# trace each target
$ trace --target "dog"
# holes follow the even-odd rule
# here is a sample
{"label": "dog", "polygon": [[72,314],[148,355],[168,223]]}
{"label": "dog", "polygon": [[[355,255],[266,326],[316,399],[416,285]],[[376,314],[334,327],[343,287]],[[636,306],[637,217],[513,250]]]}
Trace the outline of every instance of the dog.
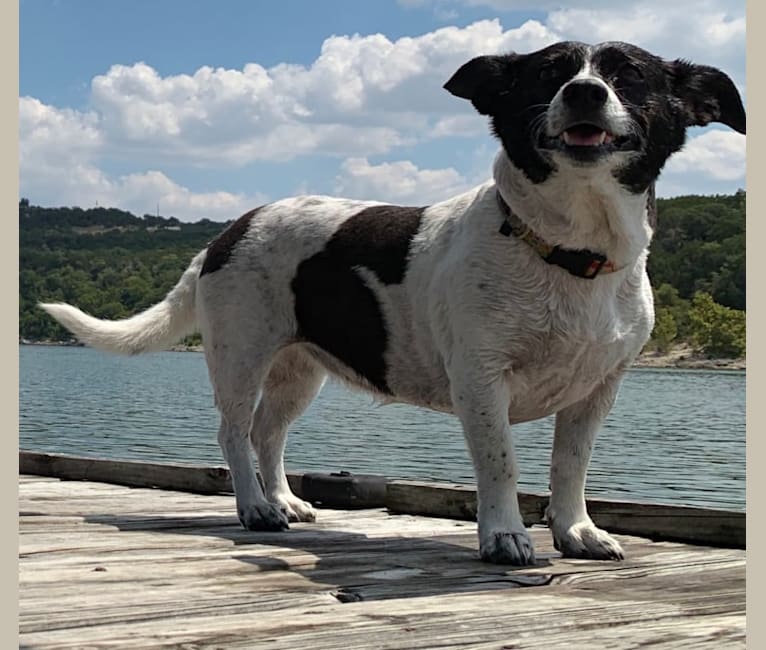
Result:
{"label": "dog", "polygon": [[[654,183],[668,157],[682,147],[688,126],[720,122],[744,134],[747,115],[732,79],[719,70],[681,60],[667,61],[631,44],[561,42],[532,53],[479,56],[462,65],[444,86],[454,96],[468,100],[489,122],[501,145],[490,182],[428,207],[408,207],[321,196],[299,196],[261,206],[242,215],[197,255],[164,301],[124,321],[102,321],[66,304],[40,305],[85,343],[105,350],[132,354],[163,348],[196,329],[202,333],[205,356],[221,420],[218,439],[232,476],[239,519],[247,530],[282,530],[292,521],[314,521],[315,510],[292,493],[284,473],[283,454],[289,424],[306,409],[329,374],[386,402],[402,402],[455,414],[461,422],[477,479],[479,555],[486,562],[516,565],[535,563],[533,544],[523,522],[517,499],[518,468],[512,440],[512,425],[556,414],[547,519],[556,547],[564,557],[619,560],[624,556],[620,544],[590,520],[584,496],[586,473],[596,433],[613,405],[622,377],[648,339],[654,323],[652,293],[646,270]],[[259,484],[251,459],[255,451],[264,487]]]}

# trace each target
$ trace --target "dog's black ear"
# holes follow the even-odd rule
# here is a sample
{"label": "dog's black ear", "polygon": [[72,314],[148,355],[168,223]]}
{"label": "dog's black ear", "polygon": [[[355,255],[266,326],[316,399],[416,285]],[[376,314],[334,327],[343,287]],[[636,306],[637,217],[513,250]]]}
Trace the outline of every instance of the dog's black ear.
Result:
{"label": "dog's black ear", "polygon": [[501,95],[510,91],[516,80],[516,76],[513,70],[513,64],[519,57],[513,53],[508,55],[496,56],[489,55],[477,57],[462,65],[452,77],[444,84],[444,88],[453,95],[470,100],[479,113],[487,115],[493,112],[493,107]]}
{"label": "dog's black ear", "polygon": [[746,114],[738,90],[730,78],[718,69],[707,66],[696,65],[684,60],[676,60],[669,65],[675,94],[682,100],[687,114],[687,126],[697,125],[703,126],[713,122],[720,122],[743,134],[746,132]]}

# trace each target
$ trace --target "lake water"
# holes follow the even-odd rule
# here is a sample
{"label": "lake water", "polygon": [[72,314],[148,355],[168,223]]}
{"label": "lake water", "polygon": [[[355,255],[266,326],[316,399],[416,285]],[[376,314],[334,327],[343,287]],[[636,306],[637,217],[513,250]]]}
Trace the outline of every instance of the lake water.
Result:
{"label": "lake water", "polygon": [[[111,356],[86,348],[20,346],[20,448],[33,450],[125,459],[224,464],[216,439],[218,420],[202,354],[165,352],[136,357]],[[597,440],[588,478],[587,494],[623,499],[745,509],[745,372],[634,369],[628,373],[615,406]],[[345,471],[414,479],[473,484],[473,473],[457,418],[405,405],[377,406],[370,397],[329,382],[305,414],[291,428],[286,454],[287,471]],[[539,492],[547,490],[553,418],[513,427],[521,472],[520,489]]]}

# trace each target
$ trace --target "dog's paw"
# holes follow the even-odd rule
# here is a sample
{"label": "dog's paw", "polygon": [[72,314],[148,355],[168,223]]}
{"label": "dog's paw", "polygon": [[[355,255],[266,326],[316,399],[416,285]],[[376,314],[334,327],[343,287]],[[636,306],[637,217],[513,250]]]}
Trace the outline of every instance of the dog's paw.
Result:
{"label": "dog's paw", "polygon": [[276,531],[287,530],[289,526],[287,514],[277,505],[266,502],[244,508],[238,508],[238,514],[240,522],[245,529],[251,531]]}
{"label": "dog's paw", "polygon": [[624,559],[623,551],[619,543],[606,532],[598,528],[590,521],[585,521],[573,525],[560,532],[553,530],[554,547],[561,552],[564,557],[599,560],[620,560]]}
{"label": "dog's paw", "polygon": [[497,564],[507,564],[519,566],[535,564],[535,555],[533,543],[525,529],[520,531],[494,531],[480,539],[480,556],[482,561]]}
{"label": "dog's paw", "polygon": [[309,503],[299,498],[292,494],[277,495],[273,500],[277,505],[286,515],[289,522],[314,522],[316,519],[316,511]]}

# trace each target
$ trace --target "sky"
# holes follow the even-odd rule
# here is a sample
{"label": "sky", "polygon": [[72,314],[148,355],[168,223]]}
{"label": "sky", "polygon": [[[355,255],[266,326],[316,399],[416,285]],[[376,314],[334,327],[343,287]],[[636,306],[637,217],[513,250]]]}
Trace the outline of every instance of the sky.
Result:
{"label": "sky", "polygon": [[[186,221],[231,219],[262,203],[297,194],[328,194],[421,206],[451,196],[488,179],[498,142],[490,136],[486,120],[465,101],[451,96],[441,87],[461,64],[480,54],[533,51],[558,40],[627,40],[668,59],[683,58],[720,68],[730,75],[745,99],[745,2],[725,0],[616,2],[604,0],[553,2],[546,0],[282,0],[275,2],[248,0],[20,0],[19,163],[21,196],[40,206],[117,207],[139,215],[157,213]],[[659,196],[729,193],[745,187],[745,137],[721,125],[689,129],[686,147],[668,162],[658,185]]]}

